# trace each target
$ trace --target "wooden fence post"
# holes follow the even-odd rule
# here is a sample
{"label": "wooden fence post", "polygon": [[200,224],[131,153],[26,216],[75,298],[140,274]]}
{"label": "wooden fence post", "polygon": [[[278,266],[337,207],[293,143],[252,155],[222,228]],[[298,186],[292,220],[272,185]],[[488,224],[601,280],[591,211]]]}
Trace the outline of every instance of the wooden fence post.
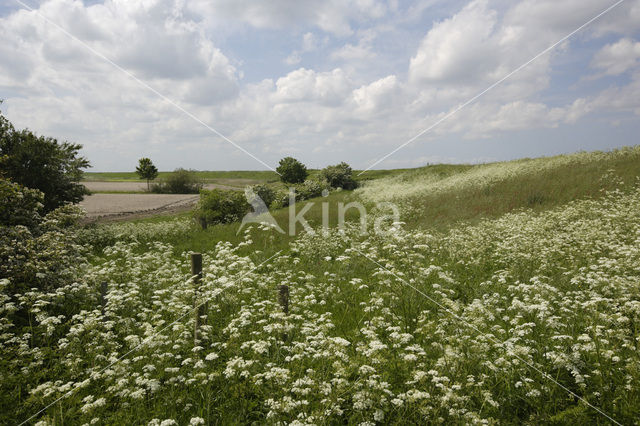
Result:
{"label": "wooden fence post", "polygon": [[198,303],[198,296],[200,289],[201,280],[203,275],[202,270],[202,253],[191,253],[191,274],[193,278],[194,292],[194,309],[195,313],[194,334],[194,345],[198,345],[199,337],[199,328],[202,316],[206,315],[206,302],[202,303]]}
{"label": "wooden fence post", "polygon": [[279,288],[279,302],[282,307],[283,312],[288,315],[289,311],[289,287],[286,285],[280,285]]}
{"label": "wooden fence post", "polygon": [[106,298],[108,282],[104,281],[102,283],[101,281],[100,291],[100,295],[101,313],[104,319],[105,314],[106,302],[107,302]]}
{"label": "wooden fence post", "polygon": [[198,220],[198,222],[202,230],[206,230],[207,228],[207,223],[206,218],[202,217],[199,217]]}
{"label": "wooden fence post", "polygon": [[[278,287],[279,291],[279,302],[285,315],[288,315],[289,311],[289,287],[286,285],[281,285]],[[288,334],[283,332],[282,338],[283,342],[288,340]]]}

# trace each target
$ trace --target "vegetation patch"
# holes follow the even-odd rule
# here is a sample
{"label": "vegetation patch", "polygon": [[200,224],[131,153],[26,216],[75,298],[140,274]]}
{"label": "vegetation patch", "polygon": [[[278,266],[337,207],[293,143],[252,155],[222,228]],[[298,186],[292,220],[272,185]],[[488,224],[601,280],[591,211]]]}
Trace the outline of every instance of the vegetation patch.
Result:
{"label": "vegetation patch", "polygon": [[[640,311],[640,189],[635,178],[640,165],[636,149],[507,163],[501,166],[434,166],[366,182],[358,191],[317,192],[325,184],[314,175],[306,183],[311,198],[281,209],[272,208],[271,215],[283,230],[297,224],[290,215],[309,203],[305,216],[312,229],[281,233],[271,225],[249,224],[240,230],[238,220],[250,206],[241,191],[202,191],[200,206],[211,226],[201,230],[188,215],[78,228],[76,210],[68,206],[45,215],[40,194],[5,180],[0,189],[13,203],[2,210],[2,266],[0,278],[0,423],[140,424],[205,424],[209,423],[314,424],[531,423],[633,423],[640,415],[640,354],[638,350]],[[374,232],[375,210],[362,233],[357,209],[350,210],[345,228],[337,229],[337,206],[357,200],[373,203],[388,184],[407,222],[387,223],[384,234]],[[196,281],[189,262],[191,251],[203,252],[203,277]],[[274,184],[251,189],[268,199],[282,189]],[[442,214],[440,225],[418,219],[419,204],[429,219]],[[329,229],[322,227],[327,209]],[[440,200],[439,208],[424,203]]]}

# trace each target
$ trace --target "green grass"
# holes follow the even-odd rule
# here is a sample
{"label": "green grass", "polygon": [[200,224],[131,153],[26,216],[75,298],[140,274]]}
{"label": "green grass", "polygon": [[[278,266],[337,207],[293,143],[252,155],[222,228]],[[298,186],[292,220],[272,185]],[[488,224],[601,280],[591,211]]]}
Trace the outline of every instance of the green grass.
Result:
{"label": "green grass", "polygon": [[[194,227],[193,231],[168,240],[174,247],[174,253],[178,256],[185,251],[205,252],[214,248],[219,241],[228,241],[235,245],[243,241],[244,229],[238,232],[241,223],[234,223],[213,225],[204,230]],[[281,250],[287,250],[295,237],[289,236],[290,216],[290,207],[272,211],[271,214],[284,232],[258,233],[251,247],[240,250],[242,254],[249,254],[258,249],[262,251],[260,258],[266,258]],[[331,229],[338,225],[338,207],[340,202],[346,204],[357,199],[352,191],[331,192],[328,197],[321,197],[296,203],[295,208],[296,215],[309,203],[313,203],[304,216],[311,227],[323,226],[323,203],[328,204],[328,224]],[[173,220],[177,217],[182,218],[191,218],[191,212],[184,212],[177,215],[156,216],[132,221],[132,223],[160,223]],[[354,209],[347,209],[345,216],[345,222],[356,222],[360,220],[359,210]],[[302,225],[298,222],[296,226],[296,234],[301,233]],[[257,224],[248,224],[254,227]]]}
{"label": "green grass", "polygon": [[[399,175],[407,173],[411,173],[425,168],[425,167],[421,168],[416,168],[394,169],[376,169],[364,171],[360,170],[354,170],[353,175],[355,180],[359,182],[364,182],[372,180],[377,179]],[[458,167],[457,165],[445,165],[452,167]],[[426,168],[434,167],[439,167],[437,166],[426,166]],[[459,166],[464,167],[466,166]]]}

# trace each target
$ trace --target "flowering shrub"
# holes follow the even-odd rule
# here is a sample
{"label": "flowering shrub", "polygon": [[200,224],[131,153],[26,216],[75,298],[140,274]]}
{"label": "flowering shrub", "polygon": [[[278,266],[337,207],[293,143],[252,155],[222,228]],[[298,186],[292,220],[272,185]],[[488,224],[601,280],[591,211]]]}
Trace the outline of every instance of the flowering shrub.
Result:
{"label": "flowering shrub", "polygon": [[41,191],[29,189],[0,178],[0,194],[5,197],[0,209],[0,279],[6,279],[5,288],[10,298],[17,293],[21,294],[30,289],[54,289],[76,276],[75,268],[70,268],[71,265],[82,263],[85,249],[76,243],[73,228],[84,214],[77,206],[65,205],[50,212],[45,216],[41,215],[44,197]]}
{"label": "flowering shrub", "polygon": [[2,178],[0,178],[0,199],[3,200],[0,206],[0,226],[12,226],[21,225],[30,228],[34,228],[40,223],[43,210],[44,195],[41,191],[24,187],[18,184]]}
{"label": "flowering shrub", "polygon": [[328,188],[327,183],[316,180],[306,180],[300,185],[295,185],[296,195],[297,200],[305,200],[321,196],[323,191]]}
{"label": "flowering shrub", "polygon": [[[43,422],[142,424],[263,423],[275,424],[498,423],[606,423],[606,415],[622,423],[634,423],[640,415],[640,354],[638,350],[640,310],[640,188],[627,193],[613,192],[598,200],[581,200],[535,216],[527,210],[442,233],[403,230],[398,222],[390,235],[361,236],[359,228],[304,234],[292,242],[291,249],[260,266],[257,260],[237,253],[259,232],[276,232],[264,226],[245,231],[246,240],[236,247],[222,241],[204,255],[204,276],[198,292],[190,279],[187,252],[176,258],[170,243],[119,241],[79,268],[83,275],[59,291],[38,289],[23,293],[13,302],[0,304],[1,422],[17,423],[63,397],[34,418]],[[17,328],[8,313],[20,306],[30,312],[29,326]],[[285,316],[278,302],[277,287],[283,284],[290,286],[290,313]],[[194,341],[193,305],[207,302],[198,339]],[[104,312],[98,301],[98,283],[109,282]],[[8,301],[7,280],[1,280],[0,297]]]}

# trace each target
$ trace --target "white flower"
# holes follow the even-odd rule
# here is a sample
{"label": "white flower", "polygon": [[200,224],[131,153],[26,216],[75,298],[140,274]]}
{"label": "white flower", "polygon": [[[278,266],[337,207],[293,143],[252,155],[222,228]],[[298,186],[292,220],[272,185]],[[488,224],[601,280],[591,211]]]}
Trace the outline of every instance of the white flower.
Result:
{"label": "white flower", "polygon": [[210,361],[217,359],[219,357],[217,353],[213,352],[210,353],[205,356],[205,360]]}

